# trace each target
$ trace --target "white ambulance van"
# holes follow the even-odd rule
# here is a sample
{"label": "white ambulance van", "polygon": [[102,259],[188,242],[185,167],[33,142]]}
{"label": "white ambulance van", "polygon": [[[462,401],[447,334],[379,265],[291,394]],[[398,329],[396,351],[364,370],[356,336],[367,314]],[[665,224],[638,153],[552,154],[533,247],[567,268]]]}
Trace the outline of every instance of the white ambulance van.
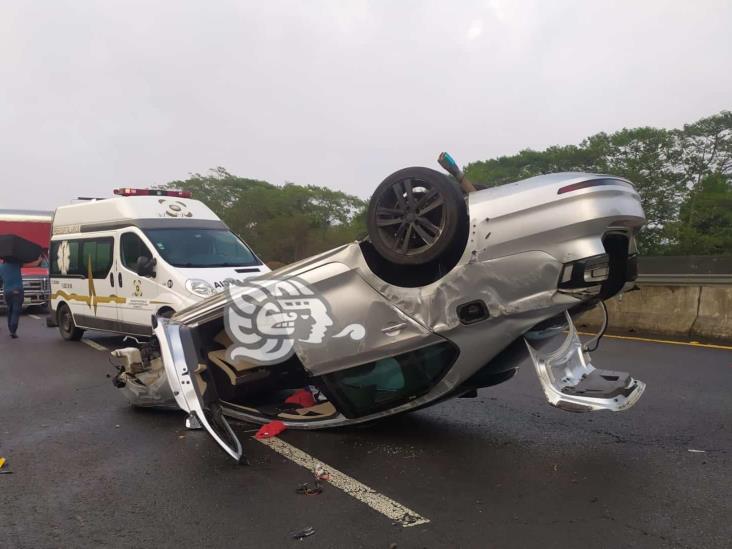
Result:
{"label": "white ambulance van", "polygon": [[115,190],[116,197],[83,202],[58,208],[54,213],[50,254],[51,313],[64,340],[79,340],[85,328],[138,336],[150,336],[152,315],[170,315],[247,278],[270,271],[247,245],[241,240],[202,202],[190,199],[189,192],[125,188]]}

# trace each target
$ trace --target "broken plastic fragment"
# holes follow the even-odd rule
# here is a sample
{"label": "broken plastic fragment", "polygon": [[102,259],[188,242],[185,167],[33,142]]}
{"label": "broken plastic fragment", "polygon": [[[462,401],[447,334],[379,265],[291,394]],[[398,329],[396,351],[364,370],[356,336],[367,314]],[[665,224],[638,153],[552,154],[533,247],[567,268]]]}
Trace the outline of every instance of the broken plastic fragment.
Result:
{"label": "broken plastic fragment", "polygon": [[303,408],[308,408],[314,406],[316,402],[315,399],[310,391],[306,389],[300,389],[288,397],[285,401],[285,403],[292,404],[296,404]]}
{"label": "broken plastic fragment", "polygon": [[276,436],[286,429],[285,425],[282,421],[276,420],[262,426],[257,432],[255,436],[258,439],[262,439],[274,437]]}
{"label": "broken plastic fragment", "polygon": [[291,535],[293,539],[301,540],[305,538],[315,534],[315,529],[311,526],[306,527],[301,530],[296,532],[292,532]]}
{"label": "broken plastic fragment", "polygon": [[8,470],[5,466],[7,462],[5,458],[0,456],[0,474],[12,474],[12,471]]}
{"label": "broken plastic fragment", "polygon": [[315,478],[319,481],[326,481],[330,480],[330,475],[328,471],[327,471],[322,463],[317,463],[315,467],[314,472]]}
{"label": "broken plastic fragment", "polygon": [[322,494],[323,490],[319,482],[317,480],[312,488],[309,483],[305,483],[298,486],[295,493],[302,495],[317,495]]}

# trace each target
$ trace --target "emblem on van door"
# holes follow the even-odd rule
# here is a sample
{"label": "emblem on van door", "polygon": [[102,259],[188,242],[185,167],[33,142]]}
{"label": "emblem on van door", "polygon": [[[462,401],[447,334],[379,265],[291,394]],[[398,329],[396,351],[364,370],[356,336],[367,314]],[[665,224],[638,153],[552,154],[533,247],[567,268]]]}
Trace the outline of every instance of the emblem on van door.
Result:
{"label": "emblem on van door", "polygon": [[57,251],[57,261],[60,273],[67,276],[70,265],[70,247],[68,241],[65,240],[61,242]]}
{"label": "emblem on van door", "polygon": [[134,281],[133,279],[133,295],[136,297],[142,297],[143,293],[142,287],[142,283],[139,279],[135,279]]}
{"label": "emblem on van door", "polygon": [[160,217],[189,218],[193,216],[188,207],[184,202],[178,200],[160,199],[159,202],[164,208],[164,210]]}
{"label": "emblem on van door", "polygon": [[232,360],[239,358],[263,365],[279,362],[293,354],[295,343],[317,345],[328,344],[328,337],[337,338],[349,337],[357,342],[367,335],[362,324],[349,324],[333,335],[329,333],[334,323],[328,302],[302,280],[291,278],[286,280],[276,279],[258,281],[246,280],[236,285],[227,285],[227,305],[224,313],[225,329],[232,342],[227,351],[227,359]]}

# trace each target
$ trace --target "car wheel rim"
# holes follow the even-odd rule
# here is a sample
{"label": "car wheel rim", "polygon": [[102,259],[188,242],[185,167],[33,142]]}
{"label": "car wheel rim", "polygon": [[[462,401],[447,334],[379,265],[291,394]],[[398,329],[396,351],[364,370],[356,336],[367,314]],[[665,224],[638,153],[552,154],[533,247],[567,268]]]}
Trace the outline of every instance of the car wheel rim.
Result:
{"label": "car wheel rim", "polygon": [[377,198],[376,213],[376,227],[382,239],[393,252],[407,256],[421,254],[435,246],[440,239],[445,226],[445,198],[432,183],[411,177],[397,181]]}

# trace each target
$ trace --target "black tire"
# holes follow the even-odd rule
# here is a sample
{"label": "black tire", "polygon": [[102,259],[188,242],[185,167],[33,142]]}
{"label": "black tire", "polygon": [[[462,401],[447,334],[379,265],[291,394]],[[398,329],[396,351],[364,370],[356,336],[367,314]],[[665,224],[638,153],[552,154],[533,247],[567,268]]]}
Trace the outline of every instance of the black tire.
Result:
{"label": "black tire", "polygon": [[49,311],[49,307],[47,302],[40,304],[31,306],[33,311],[38,314],[47,314]]}
{"label": "black tire", "polygon": [[171,308],[167,307],[163,307],[157,312],[157,316],[164,318],[169,319],[175,314],[175,311]]}
{"label": "black tire", "polygon": [[58,306],[57,315],[57,322],[59,331],[63,339],[69,341],[76,341],[80,340],[84,332],[85,331],[75,325],[72,314],[69,308],[65,303]]}
{"label": "black tire", "polygon": [[400,170],[387,177],[377,188],[370,200],[367,219],[369,238],[377,253],[389,262],[399,265],[421,265],[435,261],[450,251],[453,246],[464,246],[461,236],[468,221],[467,209],[463,195],[457,185],[445,175],[429,168],[412,167]]}

